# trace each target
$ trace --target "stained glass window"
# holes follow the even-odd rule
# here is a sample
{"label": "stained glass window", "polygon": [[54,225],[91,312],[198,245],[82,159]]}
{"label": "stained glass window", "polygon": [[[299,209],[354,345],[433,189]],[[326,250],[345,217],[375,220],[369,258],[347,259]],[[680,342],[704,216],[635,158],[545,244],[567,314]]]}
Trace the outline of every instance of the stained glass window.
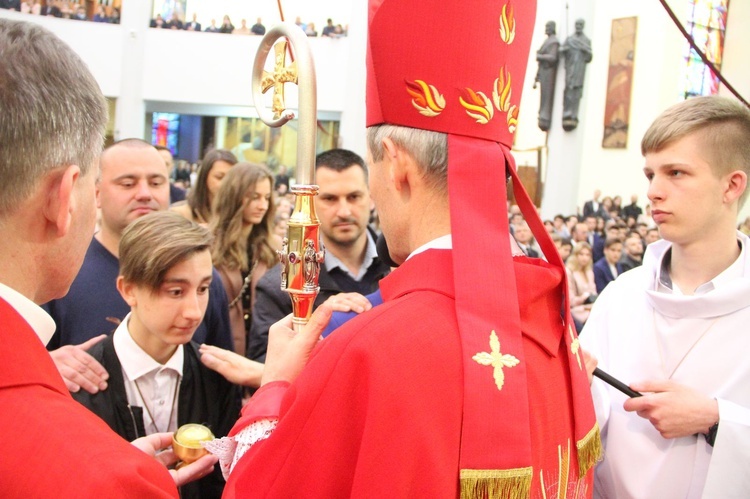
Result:
{"label": "stained glass window", "polygon": [[[705,54],[708,60],[712,62],[717,69],[721,69],[727,14],[730,0],[688,0],[688,11],[686,29],[697,45]],[[718,93],[719,85],[719,79],[703,62],[699,55],[686,43],[683,93],[685,98],[704,95],[712,95]]]}
{"label": "stained glass window", "polygon": [[167,147],[173,155],[177,155],[177,150],[180,122],[180,114],[154,112],[152,120],[152,144]]}

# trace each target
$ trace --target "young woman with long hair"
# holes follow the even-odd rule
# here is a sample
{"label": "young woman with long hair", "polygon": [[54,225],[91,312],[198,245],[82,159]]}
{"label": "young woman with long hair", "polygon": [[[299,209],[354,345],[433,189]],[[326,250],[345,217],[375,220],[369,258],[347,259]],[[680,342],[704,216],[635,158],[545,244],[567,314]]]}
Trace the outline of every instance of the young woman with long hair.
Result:
{"label": "young woman with long hair", "polygon": [[213,261],[222,278],[230,304],[230,317],[236,353],[245,355],[247,336],[251,322],[251,314],[256,283],[267,270],[279,261],[276,252],[281,246],[281,238],[271,232],[274,218],[273,187],[273,176],[265,166],[247,163],[237,163],[228,172],[214,202],[214,218],[212,229],[215,237],[212,252]]}
{"label": "young woman with long hair", "polygon": [[597,296],[597,293],[593,270],[592,250],[590,245],[585,242],[579,242],[575,246],[571,255],[567,260],[567,276],[571,308],[571,313],[579,325],[583,327],[589,316],[592,305]]}
{"label": "young woman with long hair", "polygon": [[170,209],[196,223],[207,225],[211,223],[213,216],[212,205],[224,178],[237,161],[236,157],[230,151],[221,149],[213,149],[206,154],[199,169],[195,185],[191,186],[186,202],[173,205]]}

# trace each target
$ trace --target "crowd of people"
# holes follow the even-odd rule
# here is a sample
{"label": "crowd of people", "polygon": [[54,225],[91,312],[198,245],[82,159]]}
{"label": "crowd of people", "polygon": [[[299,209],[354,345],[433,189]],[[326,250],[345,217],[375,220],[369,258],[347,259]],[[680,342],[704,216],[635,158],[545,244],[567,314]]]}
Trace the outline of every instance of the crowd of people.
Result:
{"label": "crowd of people", "polygon": [[[607,196],[600,200],[601,192],[596,190],[591,200],[585,202],[582,210],[572,215],[557,214],[552,220],[545,220],[544,225],[567,266],[571,311],[579,332],[582,328],[596,299],[606,286],[624,272],[640,265],[646,247],[659,239],[659,233],[651,215],[650,204],[645,205],[645,212],[638,204],[638,196],[632,195],[630,204],[622,206],[620,196],[611,197]],[[518,243],[527,256],[538,257],[542,253],[516,205],[509,208],[511,228]]]}
{"label": "crowd of people", "polygon": [[[58,18],[114,24],[120,24],[121,9],[108,4],[101,4],[97,3],[91,13],[87,9],[87,3],[74,0],[0,0],[0,9],[6,9],[34,15],[50,16]],[[154,28],[242,35],[264,35],[267,29],[259,16],[253,25],[248,25],[247,19],[241,19],[240,26],[235,26],[229,15],[225,15],[220,24],[214,19],[210,19],[210,24],[206,25],[198,21],[198,13],[193,13],[189,21],[177,12],[165,19],[161,14],[157,14],[149,23],[149,27]],[[303,22],[300,17],[296,17],[295,24],[305,32],[308,37],[318,37],[339,38],[347,36],[348,30],[348,25],[334,24],[332,19],[328,18],[325,25],[319,34],[314,22]]]}
{"label": "crowd of people", "polygon": [[[506,126],[490,130],[457,107],[445,107],[444,121],[416,111],[417,104],[399,98],[406,73],[440,75],[439,89],[461,89],[456,78],[492,79],[508,48],[496,43],[446,63],[445,51],[473,43],[470,34],[497,36],[497,2],[480,2],[472,9],[455,4],[372,0],[368,77],[367,124],[367,160],[347,149],[328,150],[315,156],[316,208],[325,255],[315,268],[320,288],[309,323],[293,328],[276,252],[286,246],[284,224],[299,223],[291,171],[238,161],[229,150],[208,150],[186,191],[178,186],[171,151],[135,137],[102,148],[107,114],[104,96],[82,60],[50,31],[32,23],[0,19],[0,142],[15,147],[0,148],[0,224],[2,228],[0,280],[0,400],[0,424],[13,438],[13,458],[0,462],[0,488],[7,497],[548,497],[743,497],[749,494],[750,409],[748,348],[749,238],[737,226],[738,211],[748,196],[750,109],[722,97],[695,98],[670,107],[651,124],[641,143],[650,207],[594,195],[577,214],[542,221],[520,182],[510,152],[513,134]],[[208,455],[177,467],[172,434],[186,423],[204,423],[214,432]],[[529,50],[533,6],[517,6],[515,50]],[[629,391],[595,378],[597,366],[629,386]],[[416,18],[435,28],[416,35],[405,28]],[[515,68],[519,95],[526,57]],[[517,204],[505,202],[508,178]],[[376,207],[380,233],[369,226]],[[466,30],[446,40],[446,29]],[[409,39],[411,51],[403,53],[401,39]]]}
{"label": "crowd of people", "polygon": [[[210,24],[206,26],[199,22],[197,13],[193,13],[191,22],[186,21],[175,11],[169,19],[164,19],[160,13],[150,21],[150,27],[155,28],[177,30],[200,31],[215,33],[242,35],[265,35],[266,29],[261,18],[257,18],[255,24],[249,26],[246,19],[241,19],[239,28],[234,25],[229,15],[224,15],[220,25],[215,19],[211,19]],[[318,37],[339,38],[347,36],[348,28],[338,24],[334,25],[332,19],[328,18],[325,26],[319,35],[313,22],[304,23],[298,16],[295,22],[305,33],[309,37]]]}
{"label": "crowd of people", "polygon": [[0,8],[19,11],[20,12],[35,15],[49,16],[59,18],[103,23],[120,24],[120,8],[110,5],[97,4],[93,12],[87,12],[87,2],[83,3],[78,1],[52,0],[0,0]]}

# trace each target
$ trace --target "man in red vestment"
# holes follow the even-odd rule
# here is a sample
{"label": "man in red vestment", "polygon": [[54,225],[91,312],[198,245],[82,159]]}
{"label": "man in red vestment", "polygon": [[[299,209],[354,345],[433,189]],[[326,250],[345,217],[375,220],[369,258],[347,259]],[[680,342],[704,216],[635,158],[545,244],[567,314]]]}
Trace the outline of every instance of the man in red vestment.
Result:
{"label": "man in red vestment", "polygon": [[[569,312],[563,264],[519,180],[509,151],[515,128],[535,14],[534,2],[512,0],[463,3],[432,0],[370,0],[369,23],[367,119],[371,190],[392,257],[401,266],[380,282],[384,303],[354,318],[315,347],[321,326],[329,311],[318,310],[306,328],[294,335],[289,319],[272,327],[262,386],[245,409],[232,434],[235,461],[221,463],[230,471],[226,497],[590,497],[592,470],[601,450],[585,369]],[[549,262],[512,255],[506,206],[506,175],[511,175],[516,199]]]}
{"label": "man in red vestment", "polygon": [[72,399],[44,346],[56,327],[51,318],[37,305],[65,295],[81,264],[95,223],[95,180],[98,174],[97,161],[103,141],[106,118],[106,102],[94,78],[70,48],[48,31],[33,24],[0,19],[0,206],[0,262],[0,408],[0,420],[5,446],[0,464],[0,495],[5,498],[50,497],[178,497],[176,486],[209,473],[216,459],[208,458],[169,473],[164,465],[177,460],[171,451],[151,457],[171,444],[171,433],[155,434],[130,444],[110,430],[102,420]]}

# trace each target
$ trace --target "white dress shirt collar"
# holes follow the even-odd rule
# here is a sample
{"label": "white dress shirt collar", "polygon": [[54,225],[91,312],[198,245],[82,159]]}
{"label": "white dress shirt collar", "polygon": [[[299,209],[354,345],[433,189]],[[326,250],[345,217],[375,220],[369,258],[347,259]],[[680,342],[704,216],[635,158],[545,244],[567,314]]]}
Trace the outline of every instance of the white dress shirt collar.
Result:
{"label": "white dress shirt collar", "polygon": [[[738,237],[737,241],[741,251],[737,259],[727,268],[711,280],[699,286],[695,290],[694,295],[701,295],[725,286],[736,279],[742,277],[745,271],[746,247],[744,238]],[[678,287],[673,285],[670,274],[671,260],[671,245],[663,254],[657,268],[656,285],[656,291],[663,293],[669,293],[677,295],[684,295]]]}
{"label": "white dress shirt collar", "polygon": [[366,232],[367,240],[365,252],[362,264],[357,275],[352,274],[346,265],[331,252],[326,250],[324,264],[329,272],[336,267],[340,268],[356,281],[361,281],[369,269],[373,261],[377,256],[377,250],[375,242],[368,229]]}
{"label": "white dress shirt collar", "polygon": [[452,234],[446,234],[448,235],[441,236],[426,243],[414,250],[407,258],[407,260],[416,255],[425,251],[429,249],[452,249]]}
{"label": "white dress shirt collar", "polygon": [[173,370],[182,376],[183,372],[184,354],[183,345],[179,345],[175,352],[166,363],[162,365],[155,360],[140,347],[135,341],[130,334],[127,326],[131,315],[129,313],[117,328],[114,334],[113,340],[115,351],[125,374],[131,382],[150,372],[164,368],[168,368]]}
{"label": "white dress shirt collar", "polygon": [[56,325],[51,316],[39,306],[20,293],[4,284],[0,283],[0,298],[4,299],[10,306],[14,308],[31,327],[35,332],[45,346],[49,342],[55,331]]}

